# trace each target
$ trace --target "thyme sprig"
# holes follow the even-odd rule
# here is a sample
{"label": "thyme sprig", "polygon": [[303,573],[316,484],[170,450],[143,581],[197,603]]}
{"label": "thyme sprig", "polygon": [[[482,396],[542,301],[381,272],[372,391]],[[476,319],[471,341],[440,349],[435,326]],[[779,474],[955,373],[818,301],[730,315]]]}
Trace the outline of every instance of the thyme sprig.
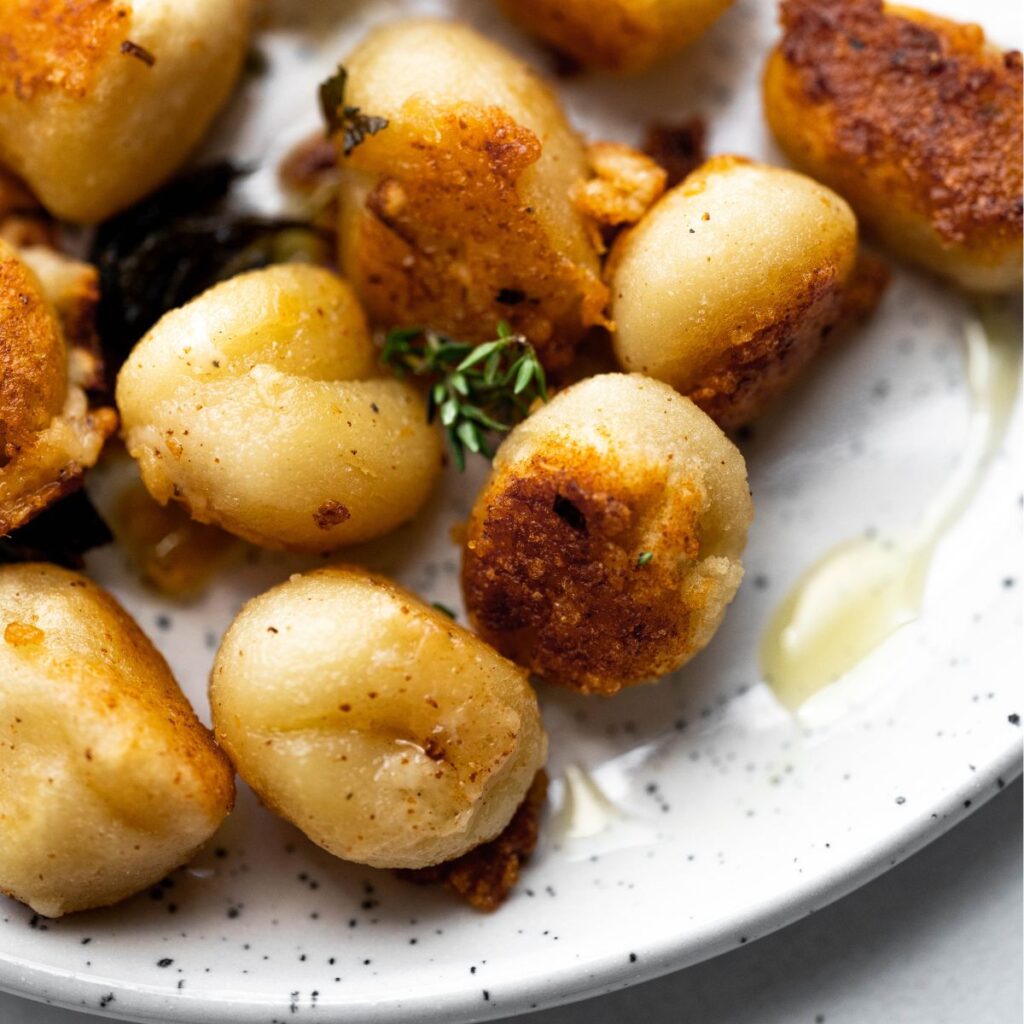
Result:
{"label": "thyme sprig", "polygon": [[388,126],[389,122],[387,118],[363,114],[359,107],[348,105],[344,102],[344,97],[348,74],[344,66],[339,65],[337,71],[319,86],[319,100],[322,114],[326,123],[329,137],[342,133],[342,150],[346,157],[368,136],[376,134]]}
{"label": "thyme sprig", "polygon": [[533,347],[522,335],[514,334],[503,320],[497,326],[497,338],[478,345],[457,341],[436,331],[419,329],[394,329],[388,333],[382,351],[382,362],[399,377],[414,376],[426,379],[429,385],[428,420],[439,419],[445,430],[449,446],[458,469],[464,471],[467,451],[492,457],[489,434],[506,432],[528,415],[532,404],[538,399],[548,401],[545,374]]}

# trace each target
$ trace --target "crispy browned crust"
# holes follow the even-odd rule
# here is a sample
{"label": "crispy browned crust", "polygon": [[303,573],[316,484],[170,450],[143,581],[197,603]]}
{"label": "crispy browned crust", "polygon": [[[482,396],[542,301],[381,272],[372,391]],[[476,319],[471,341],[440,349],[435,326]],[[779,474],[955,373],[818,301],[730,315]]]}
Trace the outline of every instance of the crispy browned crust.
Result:
{"label": "crispy browned crust", "polygon": [[85,97],[94,81],[99,65],[125,41],[131,21],[132,5],[111,0],[4,0],[0,5],[0,96],[9,93],[26,101],[45,91],[57,90],[77,99]]}
{"label": "crispy browned crust", "polygon": [[758,309],[748,337],[740,343],[729,346],[705,371],[689,397],[724,429],[734,429],[748,422],[785,389],[813,358],[824,340],[838,322],[842,313],[844,288],[833,265],[825,265],[805,274],[804,288],[782,310]]}
{"label": "crispy browned crust", "polygon": [[597,4],[592,0],[498,0],[509,17],[562,53],[586,66],[595,66],[614,72],[638,70],[652,61],[661,50],[662,40],[661,26],[656,19],[639,17],[617,2]]}
{"label": "crispy browned crust", "polygon": [[533,342],[547,368],[563,366],[570,362],[575,344],[587,326],[602,323],[608,290],[595,274],[556,251],[530,208],[524,206],[516,185],[521,175],[539,159],[542,145],[535,135],[496,107],[482,109],[467,105],[456,112],[426,109],[416,128],[403,135],[401,125],[392,125],[373,141],[374,166],[366,168],[364,147],[357,148],[347,162],[351,167],[386,173],[368,196],[351,259],[342,254],[343,269],[357,287],[373,322],[390,326],[430,326],[473,343],[492,338],[497,322],[504,319]]}
{"label": "crispy browned crust", "polygon": [[543,768],[536,775],[526,796],[507,827],[497,838],[474,849],[454,860],[424,869],[396,871],[397,876],[419,884],[443,884],[479,911],[492,912],[505,902],[518,880],[521,868],[535,850],[539,836],[540,818],[549,780]]}
{"label": "crispy browned crust", "polygon": [[30,273],[21,261],[0,249],[0,467],[10,461],[33,433],[44,427],[62,406],[66,387],[66,360],[64,343],[55,320]]}
{"label": "crispy browned crust", "polygon": [[788,68],[786,87],[793,103],[814,106],[824,115],[836,166],[845,165],[839,187],[870,169],[889,171],[901,197],[924,216],[947,244],[968,242],[979,233],[989,238],[1017,239],[1022,231],[1022,65],[1020,52],[999,53],[986,45],[981,29],[914,12],[886,11],[881,0],[784,0],[782,7],[783,39],[779,51]]}
{"label": "crispy browned crust", "polygon": [[[495,474],[473,509],[461,568],[465,602],[477,631],[502,653],[552,682],[584,693],[613,694],[625,686],[660,676],[678,667],[699,648],[698,633],[712,584],[688,577],[701,549],[701,521],[707,501],[701,488],[676,482],[666,487],[670,467],[625,467],[611,456],[582,447],[553,447],[543,455]],[[637,563],[645,550],[653,556],[644,566]]]}
{"label": "crispy browned crust", "polygon": [[96,342],[95,311],[98,295],[96,268],[73,261],[62,261],[49,286],[55,310],[40,291],[40,284],[22,261],[0,245],[0,537],[18,528],[56,501],[80,488],[84,469],[95,462],[102,444],[116,430],[117,416],[111,408],[88,409],[83,390],[99,385],[102,373]]}

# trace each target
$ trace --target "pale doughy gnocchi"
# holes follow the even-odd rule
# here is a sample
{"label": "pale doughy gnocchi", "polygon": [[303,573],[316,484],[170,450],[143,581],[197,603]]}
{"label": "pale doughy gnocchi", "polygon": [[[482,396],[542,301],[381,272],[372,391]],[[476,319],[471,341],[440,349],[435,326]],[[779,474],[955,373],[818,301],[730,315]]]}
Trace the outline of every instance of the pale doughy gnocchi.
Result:
{"label": "pale doughy gnocchi", "polygon": [[607,694],[676,669],[705,647],[715,632],[742,579],[741,557],[753,513],[743,457],[705,414],[666,384],[637,375],[605,374],[573,385],[516,427],[497,451],[491,476],[474,505],[463,553],[462,580],[467,609],[478,632],[502,653],[554,683],[589,693]]}
{"label": "pale doughy gnocchi", "polygon": [[[83,470],[95,464],[105,440],[116,429],[116,416],[111,408],[91,409],[85,390],[98,382],[98,363],[75,327],[81,320],[79,313],[88,306],[90,283],[94,284],[92,269],[38,248],[19,253],[0,238],[0,537],[20,527],[51,503],[80,486]],[[84,273],[84,294],[78,291]]]}
{"label": "pale doughy gnocchi", "polygon": [[594,66],[615,72],[638,72],[689,44],[704,32],[731,4],[733,0],[499,0],[500,5],[510,17],[556,49],[570,56],[584,66]]}
{"label": "pale doughy gnocchi", "polygon": [[1020,52],[1003,52],[988,42],[978,25],[962,24],[878,0],[786,0],[781,7],[784,38],[768,60],[764,83],[765,110],[769,124],[783,149],[798,167],[840,192],[851,204],[865,225],[896,253],[968,289],[984,292],[1013,292],[1021,289],[1024,165],[1022,131],[1022,65]]}
{"label": "pale doughy gnocchi", "polygon": [[148,491],[159,501],[178,500],[201,522],[213,523],[249,541],[269,547],[321,551],[379,536],[409,519],[421,507],[442,466],[439,432],[427,423],[424,399],[409,383],[378,377],[376,353],[361,309],[347,284],[325,269],[296,264],[275,266],[234,277],[163,317],[133,351],[119,374],[116,393],[127,449],[138,462]]}
{"label": "pale doughy gnocchi", "polygon": [[591,175],[585,148],[567,122],[552,92],[525,64],[462,24],[428,20],[405,20],[374,30],[344,62],[348,72],[345,101],[367,115],[388,119],[388,126],[341,157],[339,242],[341,269],[354,285],[374,322],[385,327],[431,327],[470,342],[493,338],[497,322],[504,319],[531,340],[548,368],[568,364],[576,342],[587,327],[602,322],[606,301],[592,227],[571,202],[572,189]]}
{"label": "pale doughy gnocchi", "polygon": [[328,568],[296,576],[249,602],[225,635],[211,675],[210,694],[216,735],[242,776],[271,808],[337,857],[377,867],[420,868],[456,858],[502,832],[522,802],[547,752],[536,699],[524,672],[447,617],[386,580],[356,569]]}
{"label": "pale doughy gnocchi", "polygon": [[112,904],[153,884],[187,860],[211,836],[232,807],[234,792],[231,768],[177,686],[165,661],[114,598],[84,577],[50,565],[24,564],[0,567],[0,879],[0,889],[47,917]]}
{"label": "pale doughy gnocchi", "polygon": [[636,226],[618,239],[610,259],[615,353],[622,367],[663,380],[691,398],[723,427],[732,428],[749,421],[799,373],[843,315],[844,292],[851,281],[857,255],[857,225],[851,210],[839,196],[803,175],[729,156],[712,158],[664,196]]}
{"label": "pale doughy gnocchi", "polygon": [[249,0],[0,0],[3,57],[0,61],[0,160],[26,180],[51,213],[84,224],[99,221],[148,193],[175,171],[206,131],[237,78],[248,41]]}

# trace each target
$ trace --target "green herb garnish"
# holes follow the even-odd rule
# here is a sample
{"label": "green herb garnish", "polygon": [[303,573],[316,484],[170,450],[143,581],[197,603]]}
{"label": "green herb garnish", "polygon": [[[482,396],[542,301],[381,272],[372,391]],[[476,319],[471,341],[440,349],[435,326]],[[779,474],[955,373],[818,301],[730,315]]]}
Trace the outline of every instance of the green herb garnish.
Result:
{"label": "green herb garnish", "polygon": [[654,556],[652,551],[645,551],[640,553],[637,559],[636,566],[637,568],[644,567],[652,561]]}
{"label": "green herb garnish", "polygon": [[387,334],[381,361],[399,377],[409,375],[426,378],[429,382],[428,419],[432,422],[436,415],[445,429],[454,460],[461,472],[465,467],[465,450],[491,457],[487,436],[493,432],[507,432],[513,425],[526,417],[535,399],[547,400],[545,373],[531,344],[521,335],[513,334],[508,324],[503,321],[498,324],[496,339],[477,345],[457,341],[435,331],[418,329],[394,329]]}
{"label": "green herb garnish", "polygon": [[328,128],[328,134],[333,137],[341,132],[343,153],[346,157],[368,136],[374,135],[388,126],[389,122],[386,118],[362,114],[359,107],[345,105],[344,96],[347,80],[347,70],[340,64],[336,72],[319,86],[319,99],[322,113]]}

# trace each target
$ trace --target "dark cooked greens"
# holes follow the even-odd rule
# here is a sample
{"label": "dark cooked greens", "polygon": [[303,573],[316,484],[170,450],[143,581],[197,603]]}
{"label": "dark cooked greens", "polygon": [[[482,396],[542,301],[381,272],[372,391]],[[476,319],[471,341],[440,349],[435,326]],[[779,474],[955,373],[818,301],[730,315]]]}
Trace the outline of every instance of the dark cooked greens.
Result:
{"label": "dark cooked greens", "polygon": [[45,561],[76,569],[83,567],[83,553],[112,542],[114,537],[83,489],[63,498],[36,516],[28,523],[5,537],[0,537],[0,564],[34,561]]}
{"label": "dark cooked greens", "polygon": [[328,257],[325,237],[305,221],[246,214],[230,209],[228,200],[232,185],[245,173],[230,163],[220,162],[191,170],[132,207],[103,223],[96,232],[90,258],[99,268],[101,293],[97,321],[108,373],[114,375],[137,341],[164,313],[179,306],[216,283],[244,271],[298,259],[319,262]]}

